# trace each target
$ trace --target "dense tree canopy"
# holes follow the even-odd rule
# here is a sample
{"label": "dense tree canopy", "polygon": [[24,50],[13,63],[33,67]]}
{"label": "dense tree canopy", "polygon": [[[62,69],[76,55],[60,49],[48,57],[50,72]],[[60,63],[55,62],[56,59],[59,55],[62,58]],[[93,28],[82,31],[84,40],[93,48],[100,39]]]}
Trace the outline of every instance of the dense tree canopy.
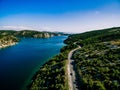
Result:
{"label": "dense tree canopy", "polygon": [[78,84],[78,88],[80,88],[80,90],[120,90],[120,44],[120,29],[119,27],[117,28],[111,28],[109,29],[99,30],[78,34],[70,35],[64,42],[68,45],[61,49],[61,53],[57,55],[50,60],[41,67],[39,71],[35,74],[32,80],[31,84],[29,84],[28,89],[29,90],[68,90],[68,80],[66,67],[67,63],[67,58],[69,51],[75,48],[79,45],[83,47],[82,48],[74,52],[72,57],[75,61],[76,71],[76,76]]}
{"label": "dense tree canopy", "polygon": [[76,71],[78,79],[79,87],[80,88],[86,90],[120,90],[120,53],[120,28],[110,28],[112,29],[101,30],[88,32],[80,34],[72,35],[66,40],[65,39],[65,43],[69,44],[73,43],[77,43],[77,44],[82,46],[82,48],[74,52],[73,57],[71,57],[75,60],[77,69]]}

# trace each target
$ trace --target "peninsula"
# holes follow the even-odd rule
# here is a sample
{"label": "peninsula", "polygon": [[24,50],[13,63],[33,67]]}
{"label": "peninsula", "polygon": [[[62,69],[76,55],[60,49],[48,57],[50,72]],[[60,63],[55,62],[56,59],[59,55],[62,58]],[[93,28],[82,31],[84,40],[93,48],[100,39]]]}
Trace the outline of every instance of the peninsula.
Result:
{"label": "peninsula", "polygon": [[8,36],[0,36],[0,49],[3,48],[7,47],[12,46],[18,43],[19,39],[11,35],[6,35]]}

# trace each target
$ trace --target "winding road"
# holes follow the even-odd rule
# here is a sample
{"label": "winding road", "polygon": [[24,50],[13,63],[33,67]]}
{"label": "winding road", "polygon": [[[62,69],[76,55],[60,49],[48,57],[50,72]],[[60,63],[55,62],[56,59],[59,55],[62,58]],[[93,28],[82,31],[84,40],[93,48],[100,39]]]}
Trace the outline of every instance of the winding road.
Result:
{"label": "winding road", "polygon": [[68,63],[68,67],[67,65],[68,69],[67,67],[68,71],[68,80],[69,86],[69,90],[79,90],[77,85],[75,72],[74,68],[75,64],[75,61],[72,59],[71,58],[74,51],[76,51],[76,50],[81,48],[79,45],[78,48],[76,48],[70,51],[68,55],[68,61],[69,59]]}

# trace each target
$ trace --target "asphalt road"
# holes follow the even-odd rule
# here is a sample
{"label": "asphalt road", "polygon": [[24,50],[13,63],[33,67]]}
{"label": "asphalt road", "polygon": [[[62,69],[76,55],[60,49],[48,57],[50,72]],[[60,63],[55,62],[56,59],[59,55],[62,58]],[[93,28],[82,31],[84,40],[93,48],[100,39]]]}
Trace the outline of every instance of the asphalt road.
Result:
{"label": "asphalt road", "polygon": [[68,57],[69,62],[68,63],[68,74],[69,86],[69,90],[79,90],[77,84],[76,79],[74,65],[75,67],[75,61],[71,59],[73,52],[82,47],[80,47],[79,45],[79,47],[70,51]]}

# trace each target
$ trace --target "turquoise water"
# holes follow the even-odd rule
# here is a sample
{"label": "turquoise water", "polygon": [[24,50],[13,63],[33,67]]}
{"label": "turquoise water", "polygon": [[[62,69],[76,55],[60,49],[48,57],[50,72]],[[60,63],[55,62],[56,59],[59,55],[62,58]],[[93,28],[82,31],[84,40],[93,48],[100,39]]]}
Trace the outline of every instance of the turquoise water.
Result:
{"label": "turquoise water", "polygon": [[0,51],[0,90],[20,90],[25,87],[27,81],[28,82],[32,76],[39,67],[43,64],[49,59],[55,55],[59,53],[60,50],[64,45],[63,41],[68,37],[66,36],[57,36],[55,37],[54,37],[46,39],[40,39],[26,38],[22,38],[20,42],[16,45],[8,48],[2,49]]}

